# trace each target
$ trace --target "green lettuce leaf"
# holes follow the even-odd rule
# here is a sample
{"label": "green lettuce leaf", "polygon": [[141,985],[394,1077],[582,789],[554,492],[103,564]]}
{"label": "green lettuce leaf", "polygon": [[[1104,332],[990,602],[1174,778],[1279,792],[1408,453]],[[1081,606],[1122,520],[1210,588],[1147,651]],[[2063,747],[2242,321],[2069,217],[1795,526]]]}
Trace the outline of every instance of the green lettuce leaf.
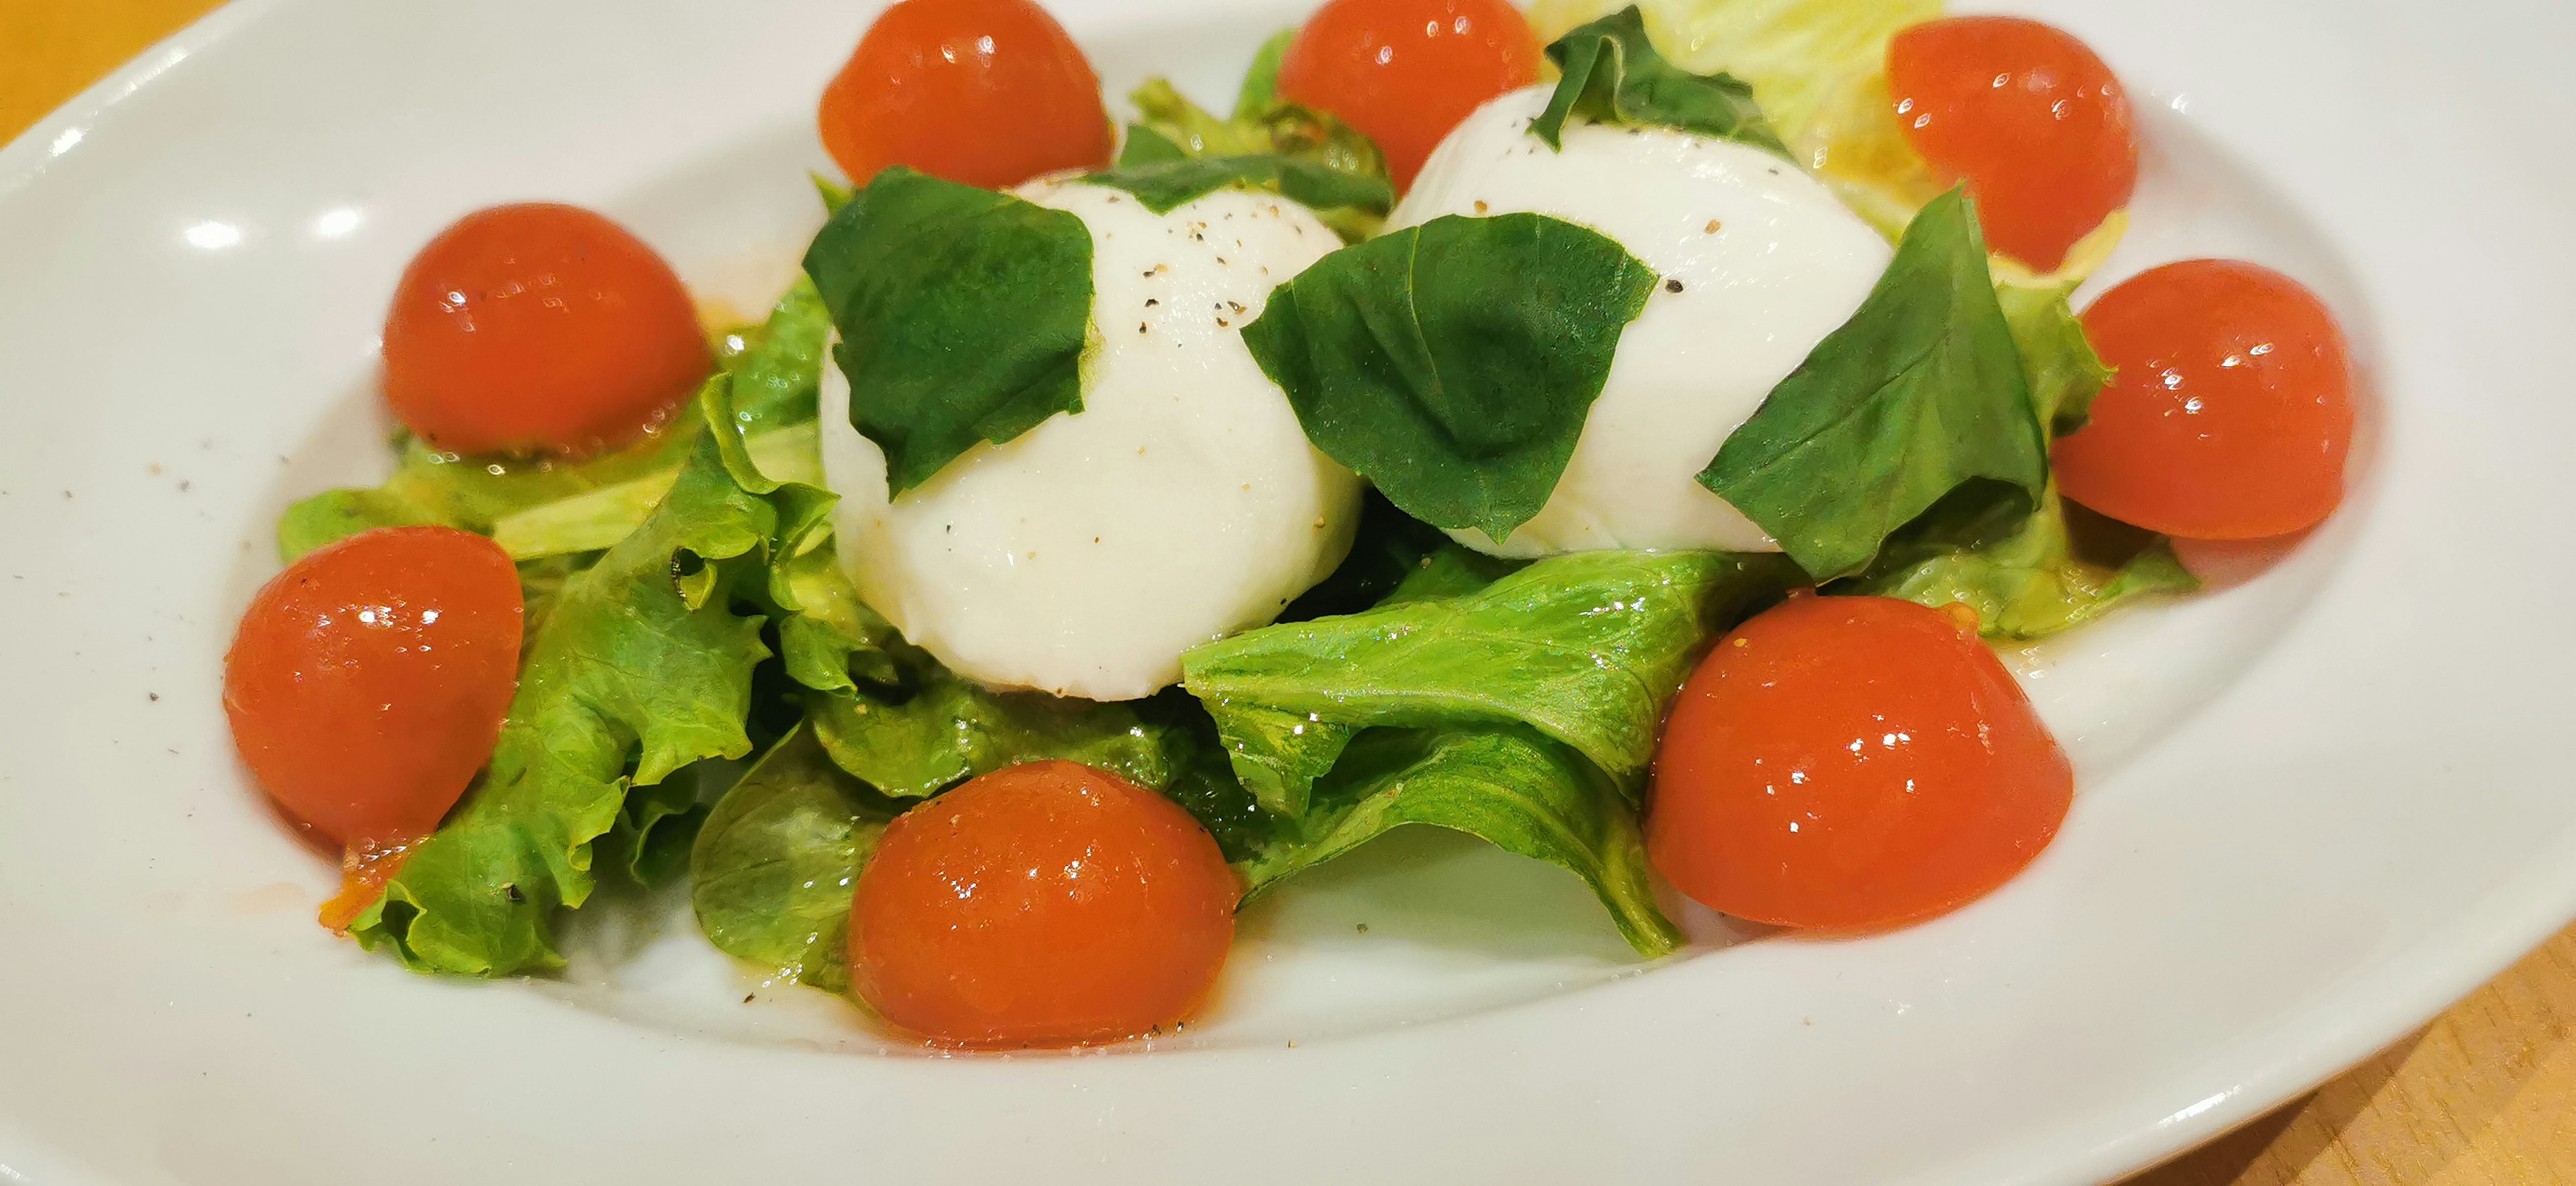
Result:
{"label": "green lettuce leaf", "polygon": [[809,277],[799,276],[777,301],[761,324],[722,335],[718,355],[722,372],[729,377],[736,422],[744,433],[756,439],[768,429],[813,422],[816,416],[818,392],[832,326],[830,315]]}
{"label": "green lettuce leaf", "polygon": [[709,941],[728,954],[833,993],[848,992],[847,926],[857,874],[900,807],[870,792],[834,765],[808,728],[799,726],[776,744],[716,804],[692,845],[689,862],[693,911]]}
{"label": "green lettuce leaf", "polygon": [[1305,815],[1311,787],[1357,730],[1370,727],[1467,728],[1525,725],[1582,753],[1633,798],[1641,791],[1664,712],[1708,641],[1756,603],[1783,591],[1796,575],[1777,556],[1600,551],[1543,559],[1465,595],[1408,601],[1349,616],[1264,628],[1198,647],[1184,656],[1184,686],[1212,712],[1237,774],[1266,808],[1291,818]]}
{"label": "green lettuce leaf", "polygon": [[897,165],[882,172],[833,215],[809,248],[804,264],[842,337],[834,356],[851,381],[851,423],[885,452],[891,494],[911,490],[978,442],[1007,442],[1055,414],[1081,411],[1081,361],[1091,332],[1092,252],[1090,235],[1079,217],[1002,194],[936,179]]}
{"label": "green lettuce leaf", "polygon": [[281,517],[278,530],[281,558],[290,563],[315,548],[378,526],[445,525],[490,535],[497,521],[516,513],[658,472],[675,472],[686,457],[699,427],[694,417],[682,415],[664,430],[627,449],[576,462],[545,458],[466,457],[437,451],[414,437],[399,441],[396,473],[380,488],[327,490],[291,505]]}
{"label": "green lettuce leaf", "polygon": [[[679,476],[678,466],[520,510],[497,519],[488,533],[513,558],[521,561],[601,550],[617,542],[642,524]],[[822,482],[819,424],[810,417],[801,423],[765,427],[744,443],[762,471],[799,484],[818,485]],[[734,385],[729,377],[711,381]]]}
{"label": "green lettuce leaf", "polygon": [[2076,284],[2069,282],[2043,286],[1997,285],[1998,302],[2019,355],[2037,419],[2057,437],[2079,430],[2088,421],[2091,403],[2114,374],[2094,350],[2068,300]]}
{"label": "green lettuce leaf", "polygon": [[1725,443],[1697,480],[1755,521],[1818,581],[1856,573],[1867,566],[1887,537],[1963,484],[1980,479],[2007,484],[2035,506],[2047,481],[2047,434],[2036,414],[2021,359],[1992,282],[1972,201],[1959,189],[1926,206],[1906,232],[1886,273],[1850,320],[1827,336]]}
{"label": "green lettuce leaf", "polygon": [[1668,127],[1707,137],[1732,140],[1788,157],[1789,151],[1765,119],[1750,85],[1726,73],[1703,75],[1683,70],[1666,61],[1650,42],[1640,11],[1633,5],[1571,30],[1546,47],[1546,56],[1563,71],[1547,108],[1529,130],[1553,148],[1561,148],[1561,133],[1567,118],[1578,116],[1604,125]]}
{"label": "green lettuce leaf", "polygon": [[279,557],[288,564],[325,545],[381,526],[450,526],[440,514],[412,500],[408,495],[395,488],[345,488],[325,491],[290,504],[277,525]]}
{"label": "green lettuce leaf", "polygon": [[1964,497],[1937,509],[1894,539],[1871,570],[1828,591],[1894,596],[1936,608],[1963,603],[1978,612],[1981,633],[1993,639],[2026,640],[2050,636],[2096,619],[2123,603],[2149,594],[2190,592],[2200,587],[2163,538],[2092,516],[2062,502],[2052,483],[2034,513],[2023,513],[2017,500]]}
{"label": "green lettuce leaf", "polygon": [[[492,535],[515,559],[526,560],[604,550],[640,525],[686,464],[698,425],[695,417],[682,415],[663,432],[626,450],[575,463],[550,459],[472,458],[443,454],[412,438],[400,443],[397,474],[381,488],[327,490],[288,507],[278,526],[281,556],[289,562],[324,544],[381,526],[446,525]],[[776,303],[764,322],[719,336],[720,373],[732,378],[737,421],[767,466],[800,482],[821,480],[814,407],[830,322],[810,282],[800,278]]]}
{"label": "green lettuce leaf", "polygon": [[1296,38],[1296,29],[1286,29],[1275,34],[1259,47],[1238,90],[1232,117],[1238,121],[1257,119],[1281,105],[1278,89],[1278,77],[1286,51]]}
{"label": "green lettuce leaf", "polygon": [[716,431],[697,434],[691,462],[648,521],[589,567],[564,577],[535,633],[491,764],[458,811],[421,845],[350,929],[365,947],[388,950],[413,969],[492,977],[560,965],[550,919],[557,906],[579,906],[594,887],[594,844],[615,833],[613,858],[632,867],[649,861],[659,828],[690,816],[695,790],[689,782],[658,785],[700,759],[744,756],[752,746],[744,727],[755,667],[770,654],[761,640],[762,617],[738,612],[733,603],[760,595],[782,524],[801,530],[813,519],[811,491],[746,491],[730,472],[717,438],[735,432],[721,401],[706,401],[700,412]]}
{"label": "green lettuce leaf", "polygon": [[1334,252],[1280,287],[1242,336],[1266,374],[1283,388],[1310,439],[1323,452],[1366,477],[1409,515],[1445,529],[1480,528],[1498,540],[1539,511],[1555,487],[1606,376],[1621,332],[1641,310],[1658,277],[1616,242],[1587,228],[1538,215],[1513,214],[1489,218],[1446,216]]}
{"label": "green lettuce leaf", "polygon": [[1465,730],[1374,729],[1360,735],[1315,792],[1315,804],[1298,835],[1274,841],[1241,867],[1254,895],[1404,824],[1424,824],[1469,833],[1516,854],[1567,868],[1590,885],[1630,945],[1648,959],[1676,951],[1683,938],[1655,903],[1641,836],[1633,813],[1611,781],[1573,749],[1525,728],[1500,726]]}

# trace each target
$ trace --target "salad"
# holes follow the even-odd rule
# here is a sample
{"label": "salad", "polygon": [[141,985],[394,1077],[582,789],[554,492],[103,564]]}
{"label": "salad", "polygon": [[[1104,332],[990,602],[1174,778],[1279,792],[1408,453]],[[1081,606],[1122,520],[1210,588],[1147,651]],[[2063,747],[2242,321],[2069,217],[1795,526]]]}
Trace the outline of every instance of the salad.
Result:
{"label": "salad", "polygon": [[1125,1040],[1185,1025],[1218,983],[1241,904],[1405,824],[1453,829],[1580,877],[1642,961],[1680,949],[1672,901],[1778,926],[1870,932],[1948,912],[2010,880],[2052,840],[2074,797],[2070,764],[1993,650],[2199,587],[2172,541],[2285,537],[2328,518],[2341,497],[2354,403],[2340,328],[2296,280],[2241,261],[2177,260],[2072,304],[2124,230],[2140,149],[2120,80],[2076,37],[2019,17],[1944,17],[1930,0],[1541,0],[1332,0],[1265,44],[1222,114],[1151,79],[1116,122],[1083,50],[1033,0],[901,0],[876,20],[819,100],[824,219],[795,282],[756,324],[710,323],[668,263],[601,213],[537,202],[471,212],[424,246],[400,278],[383,334],[384,396],[401,427],[390,481],[311,495],[277,524],[285,570],[254,597],[226,661],[225,708],[257,785],[345,866],[322,924],[420,973],[503,978],[559,968],[558,927],[606,882],[685,882],[705,938],[735,958],[856,1001],[889,1027],[947,1048],[1058,1046]]}

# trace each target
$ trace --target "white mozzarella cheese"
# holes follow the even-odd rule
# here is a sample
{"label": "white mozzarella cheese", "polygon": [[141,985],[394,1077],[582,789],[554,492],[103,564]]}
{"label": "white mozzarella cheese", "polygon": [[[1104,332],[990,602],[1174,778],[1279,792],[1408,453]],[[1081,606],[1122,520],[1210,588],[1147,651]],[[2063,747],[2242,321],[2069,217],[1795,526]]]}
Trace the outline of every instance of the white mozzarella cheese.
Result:
{"label": "white mozzarella cheese", "polygon": [[1498,544],[1476,529],[1453,533],[1462,543],[1502,555],[1531,556],[1603,548],[1693,548],[1777,551],[1777,544],[1735,508],[1693,480],[1727,439],[1823,337],[1850,317],[1890,261],[1890,246],[1818,182],[1789,163],[1757,148],[1668,129],[1613,127],[1569,120],[1559,153],[1526,131],[1547,105],[1549,87],[1502,95],[1473,114],[1442,142],[1389,222],[1410,227],[1443,215],[1543,214],[1589,227],[1618,241],[1662,278],[1641,316],[1624,330],[1606,383],[1559,484],[1540,513]]}
{"label": "white mozzarella cheese", "polygon": [[1310,446],[1283,394],[1259,369],[1239,336],[1273,288],[1341,244],[1307,209],[1272,196],[1220,190],[1157,216],[1115,188],[1043,180],[1020,188],[1019,197],[1080,216],[1093,236],[1096,342],[1085,359],[1084,410],[1054,417],[1004,445],[977,445],[920,486],[888,501],[883,453],[849,425],[847,378],[827,366],[822,398],[825,475],[841,499],[834,518],[840,556],[867,602],[953,670],[989,685],[1111,701],[1146,696],[1178,680],[1180,654],[1197,644],[1264,623],[1342,560],[1355,527],[1360,481]]}

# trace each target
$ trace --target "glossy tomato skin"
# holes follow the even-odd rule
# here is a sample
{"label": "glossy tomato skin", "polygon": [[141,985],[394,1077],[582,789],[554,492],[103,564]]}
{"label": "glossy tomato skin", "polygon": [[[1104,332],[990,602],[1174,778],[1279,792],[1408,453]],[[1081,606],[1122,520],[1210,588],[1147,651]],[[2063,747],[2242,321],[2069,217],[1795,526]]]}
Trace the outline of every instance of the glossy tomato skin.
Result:
{"label": "glossy tomato skin", "polygon": [[626,444],[663,422],[712,369],[712,357],[688,294],[675,273],[649,246],[606,217],[576,206],[529,202],[479,210],[445,229],[414,257],[398,284],[383,336],[386,395],[398,420],[439,449],[464,454],[519,453],[581,454]]}
{"label": "glossy tomato skin", "polygon": [[2345,340],[2331,312],[2306,288],[2275,271],[2239,261],[2204,259],[2165,264],[2105,292],[2081,316],[2088,338],[2117,375],[2094,401],[2088,426],[2057,442],[2052,454],[2063,494],[2109,517],[2182,538],[2217,540],[2261,539],[2300,531],[2328,518],[2341,499],[2354,419],[2351,371]]}
{"label": "glossy tomato skin", "polygon": [[307,554],[260,590],[243,616],[225,662],[224,701],[236,745],[259,785],[291,816],[349,850],[396,847],[431,832],[490,756],[516,683],[523,610],[517,573],[508,556],[487,538],[445,527],[400,527],[365,532]]}
{"label": "glossy tomato skin", "polygon": [[1210,834],[1176,804],[1105,772],[1068,761],[1027,763],[985,775],[902,815],[888,827],[855,886],[850,942],[854,983],[861,997],[890,1022],[944,1044],[967,1046],[1060,1046],[1135,1037],[1183,1021],[1207,997],[1230,945],[1239,887]]}
{"label": "glossy tomato skin", "polygon": [[1282,57],[1278,85],[1282,97],[1333,114],[1373,139],[1384,154],[1397,190],[1406,189],[1438,143],[1470,114],[1492,98],[1538,82],[1542,57],[1535,35],[1520,11],[1505,0],[1328,0],[1299,31]]}
{"label": "glossy tomato skin", "polygon": [[1748,621],[1721,643],[1690,679],[1672,712],[1658,760],[1646,832],[1654,865],[1685,895],[1725,914],[1785,926],[1836,929],[1881,928],[1941,913],[1982,896],[2025,867],[2051,840],[2072,801],[2072,769],[2011,676],[1977,637],[1974,616],[1957,605],[1944,612],[1889,598],[1800,595]]}
{"label": "glossy tomato skin", "polygon": [[904,0],[883,12],[825,91],[817,114],[823,143],[853,184],[862,185],[893,164],[964,184],[1000,190],[1053,171],[1102,167],[1109,163],[1114,135],[1092,66],[1061,25],[1032,0]]}
{"label": "glossy tomato skin", "polygon": [[2058,268],[2072,245],[2129,202],[2137,183],[2138,149],[2130,104],[2116,76],[2085,44],[2059,29],[2023,18],[1977,16],[1939,19],[1903,30],[1890,42],[1886,69],[1901,126],[1914,148],[1939,171],[1967,183],[1976,198],[1990,248],[2044,273]]}

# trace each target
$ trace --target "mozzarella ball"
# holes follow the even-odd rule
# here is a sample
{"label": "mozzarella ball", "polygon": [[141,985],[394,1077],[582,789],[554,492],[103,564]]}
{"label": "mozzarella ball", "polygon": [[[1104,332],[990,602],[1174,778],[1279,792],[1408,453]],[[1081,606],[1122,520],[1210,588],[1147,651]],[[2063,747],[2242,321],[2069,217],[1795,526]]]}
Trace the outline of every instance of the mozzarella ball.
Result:
{"label": "mozzarella ball", "polygon": [[1093,238],[1094,342],[1085,355],[1082,411],[1053,417],[1005,444],[978,444],[922,484],[889,501],[883,452],[850,426],[847,377],[827,365],[822,392],[823,459],[827,482],[842,498],[834,513],[839,556],[866,601],[951,669],[987,685],[1112,701],[1144,697],[1178,680],[1181,653],[1204,642],[1265,623],[1344,558],[1356,525],[1360,480],[1310,446],[1284,394],[1260,370],[1239,335],[1277,285],[1341,244],[1305,207],[1265,194],[1222,189],[1157,216],[1123,191],[1084,183],[1037,181],[1014,191],[1023,199],[1080,216]]}
{"label": "mozzarella ball", "polygon": [[1480,108],[1443,141],[1389,221],[1390,228],[1418,225],[1440,216],[1536,213],[1583,225],[1616,240],[1661,277],[1642,314],[1627,327],[1566,471],[1542,511],[1498,543],[1478,529],[1451,533],[1463,544],[1500,555],[1525,557],[1610,547],[1778,551],[1777,543],[1727,502],[1694,481],[1728,438],[1823,337],[1852,315],[1892,258],[1889,245],[1819,182],[1782,158],[1751,146],[1662,128],[1624,128],[1569,120],[1560,153],[1527,131],[1547,105],[1550,87],[1509,92]]}

